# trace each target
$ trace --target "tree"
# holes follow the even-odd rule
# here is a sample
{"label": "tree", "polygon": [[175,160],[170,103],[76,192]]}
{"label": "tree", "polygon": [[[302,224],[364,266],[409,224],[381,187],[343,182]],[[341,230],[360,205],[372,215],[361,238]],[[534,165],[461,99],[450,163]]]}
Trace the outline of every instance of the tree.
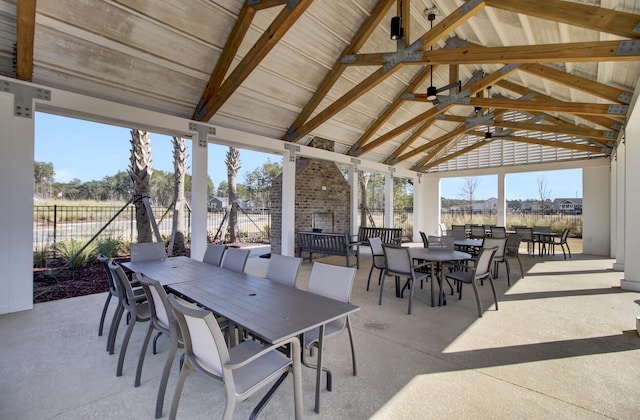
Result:
{"label": "tree", "polygon": [[360,224],[365,227],[367,226],[367,188],[369,180],[370,173],[365,171],[360,170],[358,179],[359,183],[360,191]]}
{"label": "tree", "polygon": [[[244,186],[246,189],[246,195],[245,197],[254,202],[260,208],[265,208],[269,205],[271,188],[273,181],[282,171],[281,163],[268,161],[251,172],[245,174],[245,181]],[[238,187],[238,191],[239,197],[243,195]]]}
{"label": "tree", "polygon": [[238,225],[237,206],[236,202],[237,198],[236,183],[236,179],[237,173],[241,167],[240,162],[240,154],[237,148],[230,146],[226,156],[225,162],[227,167],[227,172],[229,189],[228,200],[230,212],[229,215],[229,224],[230,242],[235,243],[238,238]]}
{"label": "tree", "polygon": [[551,190],[548,186],[546,176],[541,178],[537,178],[538,190],[540,202],[540,208],[544,215],[545,205],[548,199],[550,201]]}
{"label": "tree", "polygon": [[133,181],[135,193],[134,196],[134,203],[136,211],[136,222],[138,238],[138,242],[152,242],[153,239],[149,217],[143,202],[141,198],[149,196],[149,185],[152,172],[151,163],[151,139],[148,131],[136,130],[131,130],[131,143],[132,147],[131,151],[130,164],[128,171],[130,176]]}
{"label": "tree", "polygon": [[54,181],[55,174],[54,167],[52,162],[44,163],[46,162],[40,162],[34,161],[34,170],[35,192],[43,193],[50,188]]}
{"label": "tree", "polygon": [[174,181],[174,200],[173,227],[172,236],[174,239],[174,247],[182,251],[185,249],[185,227],[183,211],[185,200],[185,185],[186,163],[187,154],[184,139],[179,137],[172,137],[173,149]]}
{"label": "tree", "polygon": [[471,220],[473,220],[473,204],[475,196],[476,191],[478,186],[478,180],[472,177],[464,178],[464,182],[461,187],[461,194],[462,198],[466,200],[468,205],[469,212],[471,213]]}

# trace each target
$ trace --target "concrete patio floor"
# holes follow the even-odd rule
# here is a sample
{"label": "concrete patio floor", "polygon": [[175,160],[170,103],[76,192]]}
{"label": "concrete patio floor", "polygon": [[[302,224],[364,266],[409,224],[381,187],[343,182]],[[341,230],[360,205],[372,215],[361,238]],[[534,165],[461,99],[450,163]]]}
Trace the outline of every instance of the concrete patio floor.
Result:
{"label": "concrete patio floor", "polygon": [[[320,415],[313,412],[314,371],[303,368],[304,414],[309,419],[526,418],[640,418],[640,342],[634,321],[640,313],[640,294],[619,289],[621,273],[611,271],[613,260],[579,254],[566,261],[560,256],[540,258],[521,255],[527,276],[517,280],[519,270],[516,263],[509,288],[503,264],[496,284],[499,295],[499,311],[494,309],[489,285],[480,287],[485,316],[477,318],[473,291],[467,285],[461,300],[449,295],[447,307],[429,307],[429,287],[417,289],[412,315],[407,314],[407,300],[395,298],[392,278],[385,283],[382,306],[377,305],[379,287],[373,279],[370,292],[365,290],[371,255],[364,253],[351,298],[362,309],[353,316],[359,376],[352,377],[347,334],[327,341],[325,365],[333,371],[333,392],[322,390]],[[123,376],[115,377],[117,353],[110,356],[105,352],[106,336],[97,337],[97,327],[105,293],[35,305],[31,311],[0,316],[0,419],[92,419],[153,418],[156,392],[167,349],[167,340],[159,339],[158,355],[147,354],[140,388],[133,385],[138,354],[147,325],[136,325],[126,357]],[[224,404],[224,389],[196,374],[188,376],[177,416],[185,419],[220,418]],[[288,377],[260,416],[268,420],[293,418],[292,380]],[[258,249],[249,260],[246,271],[263,276],[269,259],[257,258]],[[179,351],[169,382],[163,417],[167,418],[177,376]],[[236,406],[234,418],[247,418],[261,394]],[[312,264],[304,262],[298,277],[299,286],[306,287]],[[345,264],[340,257],[321,257],[318,261]],[[125,330],[122,325],[115,345],[118,350]]]}

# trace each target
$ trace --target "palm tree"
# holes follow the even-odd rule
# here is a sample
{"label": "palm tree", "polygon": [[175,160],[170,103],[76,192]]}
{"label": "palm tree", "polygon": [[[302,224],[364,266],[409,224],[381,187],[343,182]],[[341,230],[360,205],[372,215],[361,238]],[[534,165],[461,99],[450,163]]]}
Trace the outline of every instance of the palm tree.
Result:
{"label": "palm tree", "polygon": [[172,237],[174,240],[173,244],[176,249],[183,251],[185,248],[185,227],[183,211],[185,200],[185,187],[186,159],[187,157],[185,143],[183,138],[174,136],[172,139],[173,147],[174,181],[174,201],[173,228]]}
{"label": "palm tree", "polygon": [[152,173],[151,162],[151,140],[149,132],[135,129],[131,131],[131,150],[130,165],[128,172],[134,184],[134,188],[135,192],[134,201],[136,212],[136,222],[138,238],[138,242],[152,242],[153,239],[149,216],[142,200],[143,196],[148,198],[150,177]]}
{"label": "palm tree", "polygon": [[236,181],[237,173],[241,167],[240,162],[240,155],[238,149],[230,146],[226,156],[225,162],[227,167],[227,169],[229,192],[228,201],[230,210],[229,217],[229,224],[230,242],[235,243],[238,238],[238,226],[237,207],[236,202],[237,198]]}

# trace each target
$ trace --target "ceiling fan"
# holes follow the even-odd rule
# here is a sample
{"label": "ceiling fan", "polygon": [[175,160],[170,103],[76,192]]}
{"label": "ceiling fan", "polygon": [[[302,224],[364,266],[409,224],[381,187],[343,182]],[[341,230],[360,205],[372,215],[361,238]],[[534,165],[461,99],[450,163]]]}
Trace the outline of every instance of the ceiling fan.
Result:
{"label": "ceiling fan", "polygon": [[[433,84],[433,66],[431,66],[430,71],[430,86],[427,88],[426,95],[427,100],[432,101],[437,100],[437,94],[451,89],[457,88],[455,92],[460,92],[462,85],[460,80],[449,84],[440,88],[436,88]],[[436,17],[435,10],[427,10],[428,14],[427,17],[430,23],[430,28],[433,29],[433,22]],[[433,49],[433,45],[430,46],[430,51],[434,50]]]}

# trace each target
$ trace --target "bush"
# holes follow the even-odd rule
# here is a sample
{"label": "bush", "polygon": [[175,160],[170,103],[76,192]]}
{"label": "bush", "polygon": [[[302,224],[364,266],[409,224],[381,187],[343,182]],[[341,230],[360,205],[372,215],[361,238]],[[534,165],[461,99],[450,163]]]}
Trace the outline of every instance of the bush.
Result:
{"label": "bush", "polygon": [[42,268],[46,266],[50,253],[50,249],[46,247],[41,247],[43,248],[37,249],[35,250],[33,254],[33,267],[36,268],[34,267]]}
{"label": "bush", "polygon": [[116,257],[120,255],[126,254],[128,246],[121,237],[113,237],[109,236],[98,240],[96,246],[96,253],[99,253],[111,258]]}
{"label": "bush", "polygon": [[[95,243],[89,244],[86,248],[82,249],[86,244],[86,243],[71,239],[71,240],[58,243],[56,246],[56,250],[64,260],[69,262],[69,267],[81,267],[86,265],[89,260],[95,256],[97,247]],[[77,254],[78,254],[72,261],[71,258]]]}

